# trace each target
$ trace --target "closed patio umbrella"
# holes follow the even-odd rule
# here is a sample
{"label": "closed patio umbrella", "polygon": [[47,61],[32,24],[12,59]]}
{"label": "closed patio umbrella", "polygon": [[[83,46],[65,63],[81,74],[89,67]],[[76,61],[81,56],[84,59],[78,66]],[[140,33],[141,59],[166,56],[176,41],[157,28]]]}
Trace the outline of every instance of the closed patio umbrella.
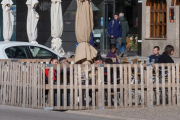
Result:
{"label": "closed patio umbrella", "polygon": [[62,36],[63,28],[62,10],[61,3],[63,1],[59,0],[50,0],[52,1],[51,8],[51,35],[53,38],[51,42],[51,46],[52,50],[53,50],[58,53],[62,55],[66,54],[64,53],[64,49],[62,47],[62,40],[59,38]]}
{"label": "closed patio umbrella", "polygon": [[80,63],[87,64],[92,63],[92,60],[96,57],[97,53],[97,50],[89,44],[89,43],[93,28],[93,13],[91,0],[77,0],[77,5],[76,22],[75,29],[76,29],[75,33],[76,33],[77,42],[79,43],[76,49],[75,59],[75,63]]}
{"label": "closed patio umbrella", "polygon": [[10,9],[11,5],[13,4],[12,0],[4,0],[0,3],[2,4],[3,14],[3,33],[4,41],[10,41],[11,38],[13,33],[14,18],[14,17],[11,10]]}
{"label": "closed patio umbrella", "polygon": [[37,24],[39,20],[39,15],[36,11],[35,9],[39,2],[37,1],[39,0],[27,0],[26,4],[27,4],[28,9],[27,22],[27,31],[29,42],[33,43],[37,43],[36,38],[37,40]]}

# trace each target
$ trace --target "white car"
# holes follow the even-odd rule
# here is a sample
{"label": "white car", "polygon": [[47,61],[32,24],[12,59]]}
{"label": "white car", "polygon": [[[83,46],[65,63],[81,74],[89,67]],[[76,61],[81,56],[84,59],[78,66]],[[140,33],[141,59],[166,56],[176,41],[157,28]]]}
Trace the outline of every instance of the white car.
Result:
{"label": "white car", "polygon": [[27,42],[0,42],[0,59],[49,59],[53,57],[53,56],[57,56],[58,58],[62,57],[61,55],[55,52],[47,47],[44,46],[39,44],[35,44]]}

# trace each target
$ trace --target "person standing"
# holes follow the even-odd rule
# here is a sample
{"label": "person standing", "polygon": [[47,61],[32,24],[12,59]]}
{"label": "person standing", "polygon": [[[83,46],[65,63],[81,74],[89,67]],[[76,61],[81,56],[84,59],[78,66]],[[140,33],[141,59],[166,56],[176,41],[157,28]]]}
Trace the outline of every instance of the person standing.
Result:
{"label": "person standing", "polygon": [[157,63],[158,60],[160,56],[159,52],[160,50],[159,46],[154,46],[153,51],[153,56],[152,54],[149,58],[149,62],[151,63],[154,62],[152,63]]}
{"label": "person standing", "polygon": [[110,35],[111,41],[111,45],[115,45],[117,41],[118,45],[118,49],[117,53],[119,56],[121,45],[122,32],[122,28],[121,24],[119,20],[119,15],[120,14],[116,13],[114,14],[114,18],[109,22],[108,27],[108,34]]}
{"label": "person standing", "polygon": [[121,23],[122,29],[122,42],[125,46],[126,44],[126,38],[128,35],[129,31],[129,27],[128,22],[124,16],[124,13],[120,13],[119,15],[119,19]]}

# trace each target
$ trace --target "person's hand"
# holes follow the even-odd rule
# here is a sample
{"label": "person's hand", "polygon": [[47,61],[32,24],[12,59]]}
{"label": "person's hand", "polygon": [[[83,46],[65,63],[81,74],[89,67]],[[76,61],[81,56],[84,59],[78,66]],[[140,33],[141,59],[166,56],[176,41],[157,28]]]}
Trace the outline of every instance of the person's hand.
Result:
{"label": "person's hand", "polygon": [[113,34],[112,36],[111,34],[111,38],[114,38]]}

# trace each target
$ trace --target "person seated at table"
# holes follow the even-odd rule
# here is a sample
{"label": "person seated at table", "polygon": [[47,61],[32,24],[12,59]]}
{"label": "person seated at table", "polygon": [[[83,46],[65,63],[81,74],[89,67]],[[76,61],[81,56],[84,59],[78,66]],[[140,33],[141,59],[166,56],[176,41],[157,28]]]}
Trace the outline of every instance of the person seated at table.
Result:
{"label": "person seated at table", "polygon": [[152,54],[149,58],[149,62],[151,63],[154,62],[152,63],[157,63],[158,60],[160,56],[160,52],[159,54],[160,49],[159,46],[154,46],[153,51],[153,56]]}
{"label": "person seated at table", "polygon": [[[53,56],[50,61],[49,64],[56,65],[54,64],[58,64],[58,60],[57,56]],[[50,69],[45,69],[45,84],[48,84],[49,70]],[[53,73],[53,80],[56,81],[57,76],[57,72],[54,68]]]}
{"label": "person seated at table", "polygon": [[97,56],[95,59],[95,64],[103,64],[103,58],[101,56]]}
{"label": "person seated at table", "polygon": [[105,64],[113,64],[113,60],[110,58],[106,58],[105,60]]}
{"label": "person seated at table", "polygon": [[69,65],[69,64],[68,60],[64,57],[60,58],[59,62],[60,64]]}
{"label": "person seated at table", "polygon": [[110,52],[105,56],[108,58],[116,58],[116,64],[118,64],[119,63],[117,59],[116,54],[117,48],[114,46],[112,46]]}
{"label": "person seated at table", "polygon": [[172,54],[173,56],[174,52],[174,47],[171,45],[167,45],[165,48],[164,52],[159,58],[157,62],[158,63],[174,63],[174,61],[171,57]]}

